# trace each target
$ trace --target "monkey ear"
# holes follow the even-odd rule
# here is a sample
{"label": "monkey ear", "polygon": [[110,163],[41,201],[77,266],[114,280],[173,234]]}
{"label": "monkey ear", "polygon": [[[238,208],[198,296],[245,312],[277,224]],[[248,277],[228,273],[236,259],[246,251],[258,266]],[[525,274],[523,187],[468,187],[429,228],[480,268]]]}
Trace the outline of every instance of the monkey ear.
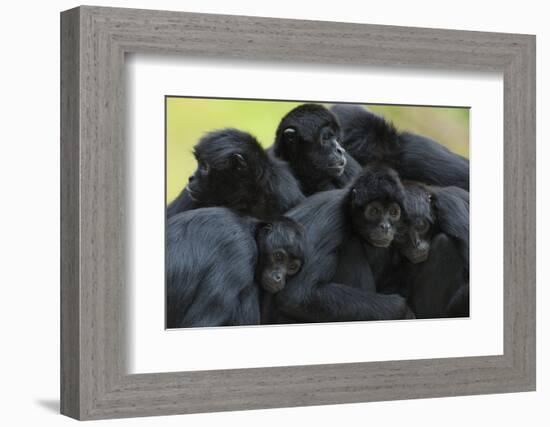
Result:
{"label": "monkey ear", "polygon": [[288,128],[286,128],[283,132],[283,138],[285,142],[290,143],[294,143],[296,139],[297,133],[295,129],[290,127]]}
{"label": "monkey ear", "polygon": [[247,162],[243,156],[241,154],[237,153],[233,155],[233,159],[238,170],[243,170],[247,168],[248,166]]}
{"label": "monkey ear", "polygon": [[257,231],[260,232],[267,234],[270,232],[271,232],[272,228],[273,228],[272,223],[266,222],[260,222],[257,227]]}

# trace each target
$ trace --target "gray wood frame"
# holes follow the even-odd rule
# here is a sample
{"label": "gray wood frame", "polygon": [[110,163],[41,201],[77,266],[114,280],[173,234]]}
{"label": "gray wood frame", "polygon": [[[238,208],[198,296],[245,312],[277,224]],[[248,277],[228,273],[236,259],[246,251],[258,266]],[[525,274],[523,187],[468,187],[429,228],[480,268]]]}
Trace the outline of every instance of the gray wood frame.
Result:
{"label": "gray wood frame", "polygon": [[[458,395],[525,391],[535,390],[535,36],[507,34],[202,14],[91,7],[84,6],[61,13],[61,256],[61,413],[79,419],[94,419],[329,404]],[[418,360],[129,375],[125,372],[125,285],[126,271],[124,93],[124,57],[131,52],[165,53],[192,56],[272,60],[326,64],[413,66],[457,70],[487,70],[504,72],[504,355],[497,356]]]}

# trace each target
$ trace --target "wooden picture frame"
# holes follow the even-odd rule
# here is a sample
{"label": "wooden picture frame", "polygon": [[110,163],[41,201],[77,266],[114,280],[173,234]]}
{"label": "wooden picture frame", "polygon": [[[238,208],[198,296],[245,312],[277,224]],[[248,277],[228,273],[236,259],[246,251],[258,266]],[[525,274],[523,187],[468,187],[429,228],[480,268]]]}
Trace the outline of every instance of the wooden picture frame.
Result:
{"label": "wooden picture frame", "polygon": [[[82,6],[61,13],[61,413],[79,419],[93,419],[175,414],[479,394],[535,390],[535,36],[508,34],[232,16]],[[125,195],[124,62],[126,53],[161,53],[207,57],[294,61],[323,64],[376,65],[461,70],[486,70],[504,73],[504,320],[503,355],[417,360],[127,375],[125,369],[125,279],[127,266],[125,256]]]}

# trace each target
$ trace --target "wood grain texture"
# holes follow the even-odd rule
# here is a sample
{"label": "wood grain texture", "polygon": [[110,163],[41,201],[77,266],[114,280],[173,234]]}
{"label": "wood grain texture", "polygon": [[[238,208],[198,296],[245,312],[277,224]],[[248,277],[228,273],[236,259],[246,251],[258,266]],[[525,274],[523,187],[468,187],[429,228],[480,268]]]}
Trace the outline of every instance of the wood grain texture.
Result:
{"label": "wood grain texture", "polygon": [[62,166],[61,179],[61,245],[61,337],[60,341],[61,369],[61,412],[73,417],[78,417],[80,412],[80,387],[79,376],[80,370],[79,321],[80,315],[79,296],[79,205],[79,109],[80,83],[78,78],[80,65],[79,60],[79,10],[67,11],[61,21],[61,95],[61,137],[60,162]]}
{"label": "wood grain texture", "polygon": [[[61,96],[62,216],[62,361],[61,393],[62,413],[78,419],[94,419],[281,407],[535,390],[535,36],[232,16],[91,7],[82,7],[62,13],[62,92]],[[175,54],[187,57],[280,61],[299,65],[317,63],[325,67],[375,65],[463,70],[502,71],[504,76],[504,213],[504,355],[496,356],[208,371],[128,375],[125,368],[126,349],[125,298],[129,277],[126,261],[128,238],[126,218],[126,164],[124,55],[128,53]]]}

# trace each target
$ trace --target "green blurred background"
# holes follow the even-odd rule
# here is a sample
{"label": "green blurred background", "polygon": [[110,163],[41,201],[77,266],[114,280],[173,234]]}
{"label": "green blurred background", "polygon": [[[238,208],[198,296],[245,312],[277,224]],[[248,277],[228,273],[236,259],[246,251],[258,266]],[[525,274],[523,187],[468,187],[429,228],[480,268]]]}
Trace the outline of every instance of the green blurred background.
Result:
{"label": "green blurred background", "polygon": [[[204,134],[210,131],[226,127],[232,127],[249,132],[266,148],[272,144],[277,126],[284,115],[303,102],[209,99],[174,97],[166,97],[166,186],[167,203],[171,202],[185,186],[189,177],[196,168],[196,163],[192,153],[192,148]],[[459,154],[469,158],[469,108],[461,108],[380,105],[364,104],[367,108],[393,122],[399,130],[406,130],[432,138]]]}

